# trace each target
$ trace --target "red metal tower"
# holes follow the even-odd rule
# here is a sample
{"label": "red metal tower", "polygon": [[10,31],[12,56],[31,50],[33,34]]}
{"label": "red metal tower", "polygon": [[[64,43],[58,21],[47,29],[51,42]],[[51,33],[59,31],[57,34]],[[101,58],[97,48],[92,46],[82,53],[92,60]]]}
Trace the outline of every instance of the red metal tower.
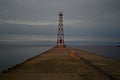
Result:
{"label": "red metal tower", "polygon": [[59,21],[58,28],[57,41],[57,47],[65,47],[64,42],[64,37],[63,24],[63,15],[62,11],[60,12],[59,13]]}

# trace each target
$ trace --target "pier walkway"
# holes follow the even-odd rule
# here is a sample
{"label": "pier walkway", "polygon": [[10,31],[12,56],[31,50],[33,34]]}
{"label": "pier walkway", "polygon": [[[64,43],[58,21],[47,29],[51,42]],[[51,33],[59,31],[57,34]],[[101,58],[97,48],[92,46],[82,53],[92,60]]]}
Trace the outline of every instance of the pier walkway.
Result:
{"label": "pier walkway", "polygon": [[108,58],[101,56],[100,56],[90,53],[86,51],[75,49],[70,48],[66,47],[68,48],[54,48],[48,51],[44,52],[44,53],[32,58],[22,63],[12,67],[7,70],[0,73],[0,80],[120,80],[120,61],[111,59],[112,58]]}

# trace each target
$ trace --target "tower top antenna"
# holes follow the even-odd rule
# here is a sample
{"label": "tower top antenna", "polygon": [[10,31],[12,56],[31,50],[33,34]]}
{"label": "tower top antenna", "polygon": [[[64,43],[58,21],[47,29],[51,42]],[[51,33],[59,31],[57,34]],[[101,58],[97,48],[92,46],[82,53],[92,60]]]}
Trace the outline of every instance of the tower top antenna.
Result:
{"label": "tower top antenna", "polygon": [[61,12],[60,10],[59,14],[63,14],[62,10]]}
{"label": "tower top antenna", "polygon": [[58,15],[63,17],[63,12],[61,10],[59,13],[60,14]]}

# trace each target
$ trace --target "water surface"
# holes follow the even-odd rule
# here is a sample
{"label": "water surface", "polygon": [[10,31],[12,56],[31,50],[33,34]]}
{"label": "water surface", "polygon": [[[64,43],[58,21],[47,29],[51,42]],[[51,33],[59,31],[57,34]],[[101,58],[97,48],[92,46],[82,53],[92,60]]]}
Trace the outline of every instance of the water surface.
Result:
{"label": "water surface", "polygon": [[[29,58],[33,57],[42,53],[52,48],[54,46],[22,46],[24,45],[18,46],[14,46],[16,45],[11,46],[7,46],[3,45],[5,46],[0,46],[0,71],[5,70],[10,67],[12,67],[12,66],[20,63],[28,59]],[[120,60],[120,47],[110,46],[72,46],[70,47],[76,48],[82,50],[88,51],[93,53],[96,54],[108,57],[115,59]]]}
{"label": "water surface", "polygon": [[120,60],[120,47],[112,46],[72,46],[70,47],[76,48],[82,50],[83,50],[94,53],[95,54],[96,54],[108,57],[115,59]]}
{"label": "water surface", "polygon": [[0,71],[1,71],[13,66],[14,65],[18,64],[28,59],[29,58],[33,57],[42,53],[43,52],[48,50],[52,48],[52,46],[21,46],[23,45],[19,46],[13,45],[14,46],[8,45],[10,46],[3,45],[5,46],[0,46]]}

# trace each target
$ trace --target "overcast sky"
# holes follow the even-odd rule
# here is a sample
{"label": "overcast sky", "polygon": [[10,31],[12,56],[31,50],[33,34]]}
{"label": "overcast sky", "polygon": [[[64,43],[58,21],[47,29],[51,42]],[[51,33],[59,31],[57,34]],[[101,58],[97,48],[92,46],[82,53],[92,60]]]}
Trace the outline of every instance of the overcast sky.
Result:
{"label": "overcast sky", "polygon": [[57,32],[58,24],[58,15],[59,11],[63,11],[64,17],[64,24],[65,42],[69,44],[68,42],[71,41],[75,44],[115,44],[120,42],[120,0],[0,0],[0,44],[5,44],[24,43],[39,43],[43,41],[56,41]]}

